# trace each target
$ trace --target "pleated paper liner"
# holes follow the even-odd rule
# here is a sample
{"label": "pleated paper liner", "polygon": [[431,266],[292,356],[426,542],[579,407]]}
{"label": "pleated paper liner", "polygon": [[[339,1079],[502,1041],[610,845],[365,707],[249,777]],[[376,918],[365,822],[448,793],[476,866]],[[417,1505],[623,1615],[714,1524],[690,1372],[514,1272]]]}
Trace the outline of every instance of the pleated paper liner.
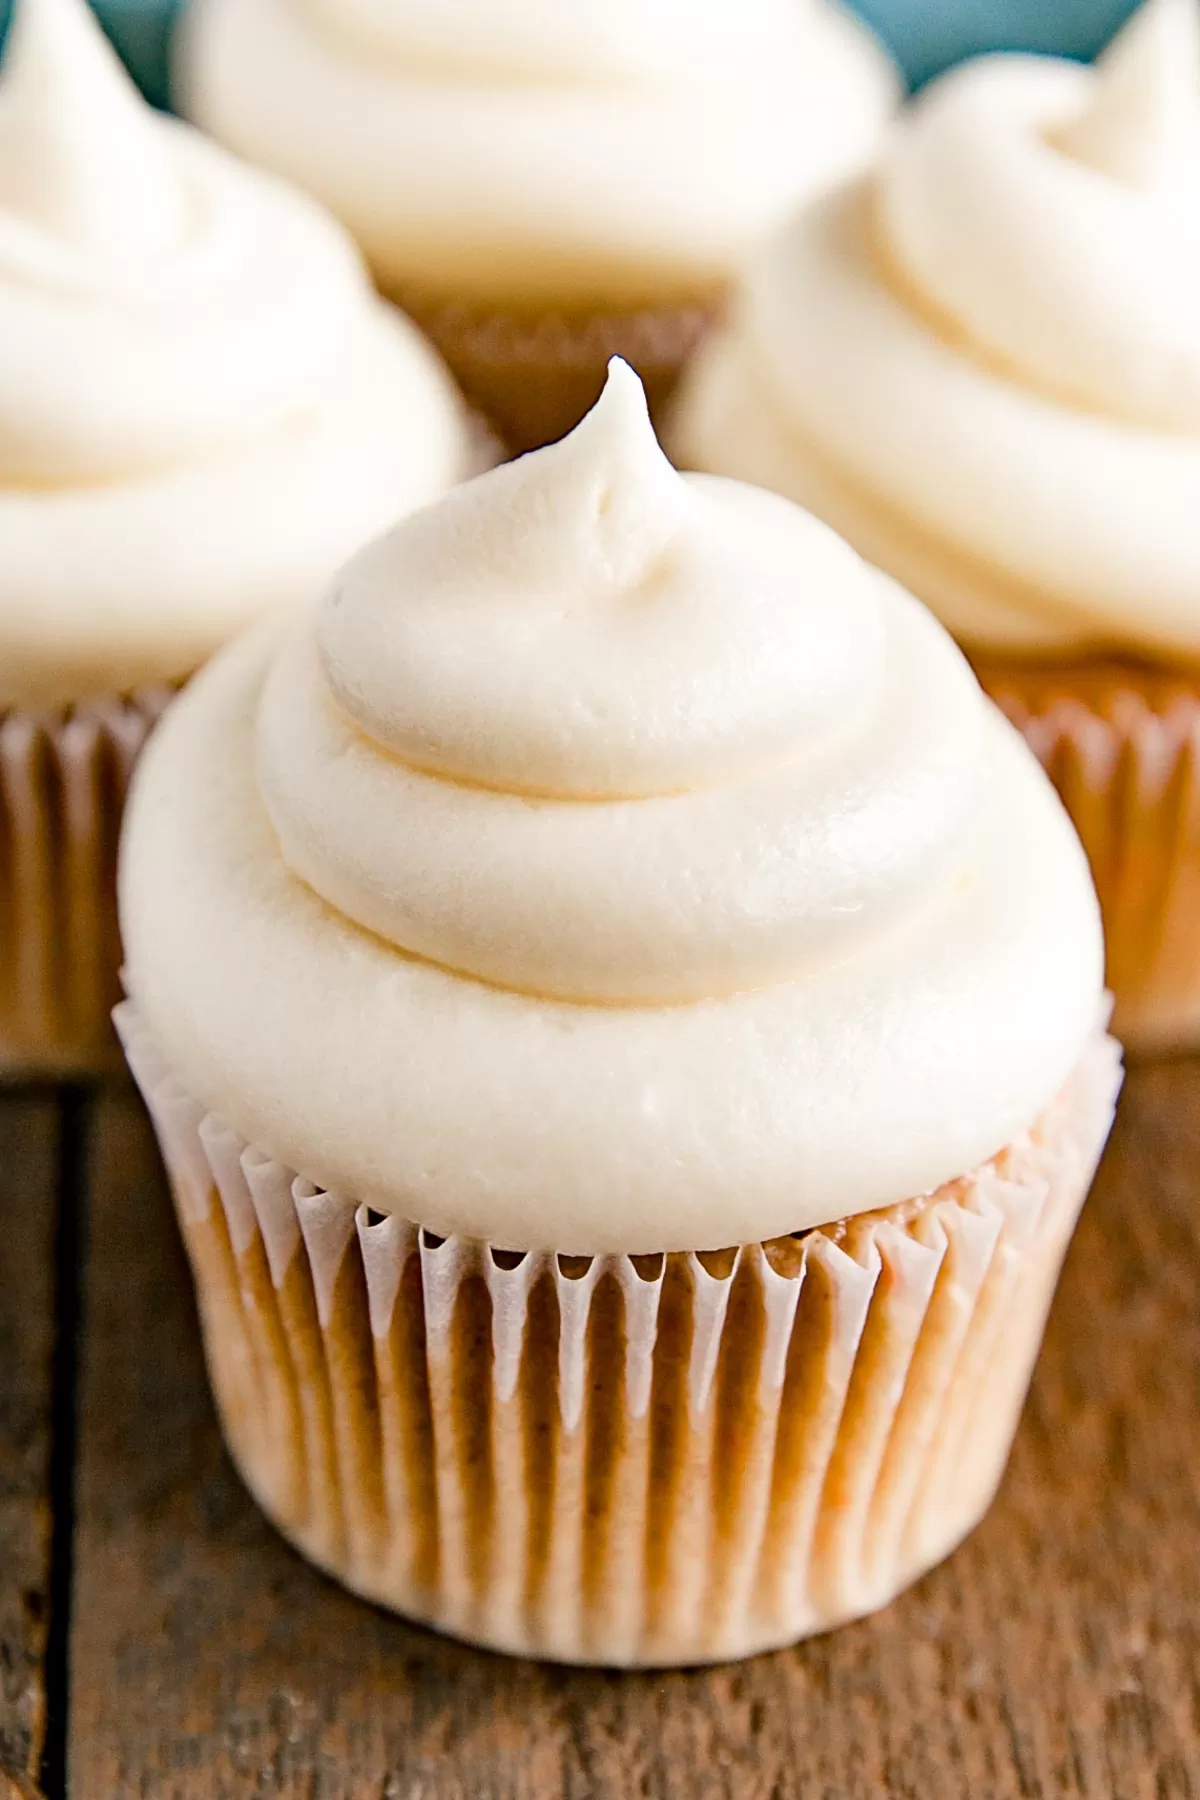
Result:
{"label": "pleated paper liner", "polygon": [[0,1075],[82,1072],[119,1065],[119,1049],[111,1028],[111,1010],[119,995],[119,950],[115,886],[118,833],[131,769],[146,737],[171,695],[168,688],[153,688],[126,698],[98,699],[60,713],[9,712],[0,716]]}
{"label": "pleated paper liner", "polygon": [[436,300],[403,289],[393,297],[434,343],[472,405],[484,415],[513,455],[562,438],[600,397],[609,358],[618,354],[631,364],[642,378],[652,415],[659,420],[680,373],[715,314],[717,303],[710,301],[661,309],[520,315]]}
{"label": "pleated paper liner", "polygon": [[195,1277],[208,1363],[230,1450],[261,1507],[306,1556],[362,1595],[455,1635],[508,1652],[607,1665],[685,1664],[736,1657],[794,1640],[879,1607],[953,1548],[987,1508],[1005,1463],[1066,1245],[1108,1131],[1120,1076],[1118,1047],[1099,1032],[1064,1092],[1032,1131],[980,1171],[925,1198],[798,1236],[709,1255],[574,1258],[516,1253],[430,1233],[315,1187],[235,1134],[181,1088],[126,1003],[117,1023],[160,1139]]}
{"label": "pleated paper liner", "polygon": [[1114,1032],[1128,1048],[1149,1054],[1200,1045],[1200,682],[1129,662],[1095,661],[1051,669],[985,662],[977,665],[983,684],[1025,736],[1057,787],[1088,854],[1104,917],[1108,984],[1115,997]]}

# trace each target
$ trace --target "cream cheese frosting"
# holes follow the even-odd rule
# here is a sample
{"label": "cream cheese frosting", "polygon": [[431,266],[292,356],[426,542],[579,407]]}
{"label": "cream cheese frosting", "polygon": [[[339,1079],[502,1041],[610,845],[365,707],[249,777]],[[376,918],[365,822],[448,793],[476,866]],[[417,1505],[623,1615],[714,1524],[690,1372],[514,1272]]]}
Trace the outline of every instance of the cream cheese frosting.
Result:
{"label": "cream cheese frosting", "polygon": [[1045,654],[1118,647],[1177,659],[1200,657],[1200,542],[1192,526],[1200,506],[1200,18],[1193,0],[1148,0],[1092,70],[1047,57],[991,56],[952,72],[928,90],[890,137],[876,172],[829,197],[796,222],[755,269],[729,332],[701,362],[680,407],[673,442],[683,461],[766,483],[817,509],[863,551],[913,587],[967,643],[984,649]]}
{"label": "cream cheese frosting", "polygon": [[297,181],[324,201],[352,230],[386,286],[504,306],[653,304],[707,293],[728,279],[746,252],[806,192],[864,162],[899,92],[895,71],[865,30],[822,0],[587,0],[567,6],[528,0],[191,0],[178,32],[176,62],[183,110],[237,151]]}
{"label": "cream cheese frosting", "polygon": [[130,803],[120,882],[128,987],[145,1025],[183,1085],[253,1143],[321,1183],[444,1232],[462,1231],[510,1248],[593,1253],[718,1247],[804,1228],[923,1192],[981,1163],[1032,1124],[1069,1076],[1100,1016],[1103,944],[1084,854],[1047,780],[933,617],[813,518],[783,499],[715,477],[677,475],[656,445],[636,376],[614,363],[603,399],[571,436],[461,487],[355,556],[315,612],[254,632],[213,662],[174,706],[142,761]]}
{"label": "cream cheese frosting", "polygon": [[187,673],[236,627],[270,605],[313,597],[348,551],[407,505],[425,502],[468,469],[468,433],[448,376],[413,328],[375,298],[353,244],[309,199],[234,160],[183,125],[154,115],[136,94],[82,0],[18,0],[0,76],[0,553],[7,599],[0,609],[0,706],[55,704]]}

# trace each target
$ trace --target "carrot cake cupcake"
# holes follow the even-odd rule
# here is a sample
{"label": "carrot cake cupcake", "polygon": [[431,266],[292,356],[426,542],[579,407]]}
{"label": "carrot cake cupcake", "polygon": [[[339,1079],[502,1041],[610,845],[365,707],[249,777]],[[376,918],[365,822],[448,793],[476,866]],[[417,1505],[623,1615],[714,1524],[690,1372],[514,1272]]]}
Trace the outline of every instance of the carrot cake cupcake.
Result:
{"label": "carrot cake cupcake", "polygon": [[1145,1047],[1200,1041],[1200,325],[1200,15],[1192,0],[1148,0],[1093,70],[1052,58],[993,56],[955,70],[927,90],[893,134],[876,169],[805,211],[755,267],[726,333],[712,342],[683,398],[670,442],[682,462],[765,484],[809,506],[937,611],[1053,773],[1089,852],[1104,911],[1118,1034]]}
{"label": "carrot cake cupcake", "polygon": [[663,397],[749,247],[815,188],[865,160],[899,92],[896,72],[866,29],[821,0],[593,0],[561,6],[495,5],[483,0],[192,0],[176,38],[177,95],[184,111],[236,151],[295,180],[322,199],[356,235],[382,286],[426,326],[469,394],[517,450],[567,431],[599,394],[608,355],[618,351],[639,367],[654,403]]}
{"label": "carrot cake cupcake", "polygon": [[262,1506],[304,1553],[362,1594],[459,1635],[522,1654],[613,1664],[683,1663],[749,1654],[879,1607],[959,1542],[988,1505],[1003,1468],[1063,1253],[1110,1124],[1118,1057],[1104,1033],[1100,918],[1084,855],[1050,782],[933,616],[792,503],[724,479],[678,476],[657,447],[636,376],[615,363],[601,402],[569,438],[460,487],[354,557],[316,610],[250,633],[220,656],[172,707],[136,774],[120,868],[129,996],[120,1025],[162,1142],[197,1283],[209,1363],[231,1451]]}
{"label": "carrot cake cupcake", "polygon": [[117,964],[113,878],[117,824],[129,764],[170,687],[197,667],[235,629],[269,608],[317,594],[336,565],[365,535],[468,472],[472,448],[462,405],[436,356],[406,321],[376,298],[351,240],[310,199],[235,161],[189,128],[151,113],[135,91],[82,0],[18,0],[0,75],[0,937],[0,1068],[85,1066],[107,1046]]}

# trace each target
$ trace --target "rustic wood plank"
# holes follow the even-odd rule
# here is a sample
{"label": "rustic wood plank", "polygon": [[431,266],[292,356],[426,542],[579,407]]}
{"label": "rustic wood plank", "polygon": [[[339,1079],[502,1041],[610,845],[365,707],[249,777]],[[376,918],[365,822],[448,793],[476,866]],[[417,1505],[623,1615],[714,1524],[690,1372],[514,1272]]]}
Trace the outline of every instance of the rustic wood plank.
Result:
{"label": "rustic wood plank", "polygon": [[0,1793],[6,1778],[33,1778],[39,1773],[46,1722],[45,1660],[50,1611],[51,1515],[50,1490],[54,1356],[55,1242],[59,1112],[53,1094],[0,1092],[0,1472]]}
{"label": "rustic wood plank", "polygon": [[1200,1062],[1135,1070],[1100,1184],[1077,1237],[1011,1470],[991,1517],[959,1554],[879,1618],[790,1652],[707,1673],[625,1677],[550,1670],[469,1652],[360,1605],[305,1568],[262,1523],[223,1455],[206,1395],[183,1265],[144,1125],[130,1096],[105,1100],[98,1121],[82,1405],[70,1760],[72,1800],[143,1794],[158,1800],[236,1800],[252,1794],[310,1800],[610,1800],[682,1795],[691,1800],[839,1800],[859,1796],[1200,1800],[1200,1093]]}

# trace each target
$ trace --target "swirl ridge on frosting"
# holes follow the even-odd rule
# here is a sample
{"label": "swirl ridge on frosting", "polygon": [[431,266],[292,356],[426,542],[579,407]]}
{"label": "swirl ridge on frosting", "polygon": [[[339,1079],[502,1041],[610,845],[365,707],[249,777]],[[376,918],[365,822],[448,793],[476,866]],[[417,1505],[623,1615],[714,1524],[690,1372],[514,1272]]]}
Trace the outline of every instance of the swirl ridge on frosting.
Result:
{"label": "swirl ridge on frosting", "polygon": [[714,1247],[796,1229],[923,1191],[983,1161],[1036,1118],[1071,1070],[1099,1016],[1103,946],[1084,856],[1044,775],[932,616],[789,501],[716,478],[676,474],[657,447],[636,376],[616,363],[599,404],[569,438],[479,478],[404,522],[350,561],[316,612],[249,638],[218,660],[175,705],[137,780],[123,860],[122,906],[131,993],[180,1077],[254,1142],[381,1208],[513,1246],[593,1251]]}
{"label": "swirl ridge on frosting", "polygon": [[1200,655],[1200,547],[1190,523],[1200,505],[1200,20],[1193,0],[1147,0],[1092,70],[1053,58],[990,56],[949,72],[921,95],[886,143],[876,171],[801,217],[756,270],[732,331],[700,367],[682,409],[676,443],[686,461],[763,481],[810,505],[920,595],[969,643],[1010,653],[1132,648],[1193,658]]}
{"label": "swirl ridge on frosting", "polygon": [[237,623],[271,604],[308,594],[349,549],[405,503],[429,498],[467,468],[465,428],[448,377],[411,326],[375,298],[353,243],[311,200],[233,159],[181,123],[154,115],[137,94],[83,0],[18,0],[0,76],[0,552],[13,605],[0,612],[0,705],[54,703],[187,673]]}

